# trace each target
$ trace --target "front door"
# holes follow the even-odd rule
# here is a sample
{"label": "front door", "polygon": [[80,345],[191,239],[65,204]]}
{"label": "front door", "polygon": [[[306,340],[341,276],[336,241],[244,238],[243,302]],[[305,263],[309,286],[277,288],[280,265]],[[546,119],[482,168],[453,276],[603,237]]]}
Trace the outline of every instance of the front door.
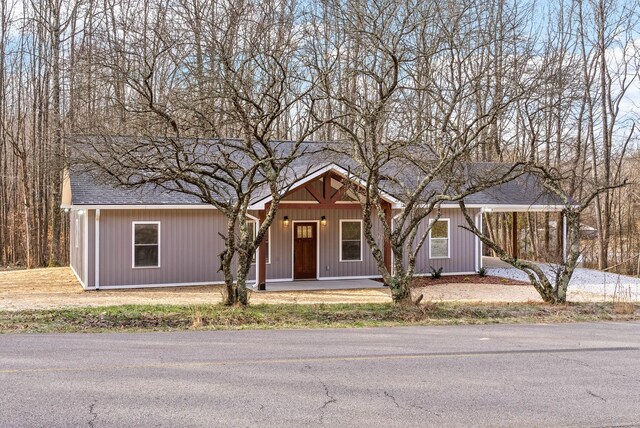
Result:
{"label": "front door", "polygon": [[294,232],[294,279],[317,279],[317,223],[295,223]]}

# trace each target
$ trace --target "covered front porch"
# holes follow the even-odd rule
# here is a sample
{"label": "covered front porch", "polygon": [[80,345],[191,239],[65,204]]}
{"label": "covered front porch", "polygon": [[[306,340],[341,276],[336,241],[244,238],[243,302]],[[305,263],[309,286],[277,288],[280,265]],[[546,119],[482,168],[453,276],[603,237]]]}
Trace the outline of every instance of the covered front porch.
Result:
{"label": "covered front porch", "polygon": [[[291,188],[280,202],[278,211],[266,237],[257,250],[255,268],[256,289],[261,290],[304,290],[382,288],[383,284],[369,279],[379,276],[378,269],[364,238],[362,209],[358,193],[358,184],[353,182],[348,173],[335,166],[317,170]],[[264,219],[271,202],[265,201],[262,205],[256,204],[251,212],[257,228]],[[394,200],[383,199],[384,220],[390,225]],[[387,269],[391,268],[391,248],[387,242],[380,242],[381,249]],[[381,236],[383,226],[376,213],[373,219],[375,235]]]}

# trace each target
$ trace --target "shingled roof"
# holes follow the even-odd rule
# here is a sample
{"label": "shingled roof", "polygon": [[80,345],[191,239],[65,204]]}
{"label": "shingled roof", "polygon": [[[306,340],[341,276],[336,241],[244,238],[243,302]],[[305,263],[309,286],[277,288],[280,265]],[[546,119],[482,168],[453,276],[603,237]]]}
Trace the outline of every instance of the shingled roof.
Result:
{"label": "shingled roof", "polygon": [[[72,160],[63,192],[63,206],[132,206],[173,206],[201,208],[210,206],[198,197],[178,191],[168,190],[152,184],[147,184],[137,187],[119,186],[116,179],[94,174],[93,172],[75,165]],[[563,205],[559,197],[545,190],[536,176],[525,173],[508,182],[478,192],[465,197],[465,203],[471,207],[483,207],[492,208],[498,211],[502,208],[512,210],[561,210]],[[290,173],[291,182],[302,182],[319,170],[334,168],[340,172],[356,170],[356,165],[353,160],[343,155],[333,153],[313,156],[302,156],[295,161]],[[458,169],[462,188],[508,169],[513,165],[504,163],[469,163]],[[410,186],[411,180],[418,181],[419,173],[403,163],[390,172],[394,174],[402,175],[403,182]],[[394,189],[390,186],[384,186],[383,191],[402,200],[400,189]],[[266,190],[255,196],[254,201],[264,200],[270,195]],[[440,184],[435,180],[426,190],[447,191],[439,188]],[[458,205],[454,201],[443,205]]]}

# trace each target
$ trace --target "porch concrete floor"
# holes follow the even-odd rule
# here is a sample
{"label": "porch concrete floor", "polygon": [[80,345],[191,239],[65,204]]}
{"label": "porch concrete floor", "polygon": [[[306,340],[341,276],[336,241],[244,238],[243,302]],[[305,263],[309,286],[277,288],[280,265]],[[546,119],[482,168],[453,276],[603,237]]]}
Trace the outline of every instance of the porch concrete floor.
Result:
{"label": "porch concrete floor", "polygon": [[381,288],[386,288],[381,282],[370,279],[346,279],[342,280],[304,280],[285,282],[266,282],[266,291],[299,291],[322,290],[366,289]]}

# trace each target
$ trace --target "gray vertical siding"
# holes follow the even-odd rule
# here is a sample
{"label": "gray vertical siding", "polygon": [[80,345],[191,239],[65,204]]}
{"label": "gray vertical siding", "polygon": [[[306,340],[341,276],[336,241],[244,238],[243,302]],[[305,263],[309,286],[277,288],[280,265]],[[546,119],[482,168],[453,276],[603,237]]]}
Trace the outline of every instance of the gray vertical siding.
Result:
{"label": "gray vertical siding", "polygon": [[[476,270],[475,263],[475,236],[471,233],[461,228],[460,225],[466,225],[466,220],[459,209],[442,209],[440,218],[450,220],[450,257],[446,259],[429,259],[429,242],[428,237],[416,260],[416,274],[427,274],[431,272],[431,267],[437,269],[442,267],[444,274],[450,273],[473,272]],[[428,226],[430,218],[436,218],[432,216],[424,220],[419,228],[418,236],[422,235]],[[479,210],[469,210],[473,218]]]}
{"label": "gray vertical siding", "polygon": [[[101,210],[100,231],[100,286],[114,286],[156,284],[209,283],[223,281],[223,274],[217,271],[219,267],[218,256],[223,249],[223,242],[219,235],[226,232],[226,221],[224,216],[215,210]],[[160,221],[160,268],[132,268],[132,225],[132,221]]]}
{"label": "gray vertical siding", "polygon": [[[218,233],[226,234],[226,218],[216,210],[114,210],[102,209],[100,223],[100,287],[118,286],[161,285],[223,282],[218,256],[223,251],[223,242]],[[327,219],[327,225],[318,227],[319,250],[318,255],[318,266],[319,278],[375,276],[379,275],[367,244],[363,241],[363,261],[340,262],[340,219],[362,219],[360,208],[347,208],[322,210],[317,208],[303,209],[288,208],[282,205],[270,231],[270,262],[267,266],[267,280],[292,279],[292,244],[294,221],[319,221],[323,214]],[[428,240],[423,247],[417,261],[417,273],[429,273],[431,267],[444,267],[444,273],[471,272],[475,270],[475,239],[472,234],[459,228],[465,220],[458,209],[445,209],[441,217],[450,219],[451,232],[450,259],[429,259]],[[161,226],[160,245],[160,268],[132,268],[132,225],[133,221],[159,221]],[[88,234],[89,276],[88,287],[94,287],[94,258],[95,210],[85,211],[89,218],[88,228],[85,232],[83,218],[74,209],[71,219],[80,218],[81,240],[77,249],[72,241],[71,264],[82,277],[84,234]],[[375,218],[375,234],[382,247],[382,235],[380,222]],[[250,272],[250,281],[255,280],[255,265]],[[284,227],[283,216],[289,217],[290,225]],[[426,228],[427,219],[420,229]]]}
{"label": "gray vertical siding", "polygon": [[[322,210],[317,208],[309,209],[290,209],[282,204],[275,220],[271,227],[271,262],[267,266],[267,280],[282,279],[292,279],[292,256],[293,222],[301,220],[318,221],[324,215],[327,219],[327,226],[319,226],[318,230],[319,248],[319,277],[377,276],[378,272],[368,246],[363,241],[363,260],[359,262],[339,262],[340,233],[339,228],[340,219],[362,219],[361,209],[334,209]],[[283,216],[288,216],[290,221],[289,227],[285,227],[283,223]],[[381,237],[381,225],[376,221],[376,234]]]}

